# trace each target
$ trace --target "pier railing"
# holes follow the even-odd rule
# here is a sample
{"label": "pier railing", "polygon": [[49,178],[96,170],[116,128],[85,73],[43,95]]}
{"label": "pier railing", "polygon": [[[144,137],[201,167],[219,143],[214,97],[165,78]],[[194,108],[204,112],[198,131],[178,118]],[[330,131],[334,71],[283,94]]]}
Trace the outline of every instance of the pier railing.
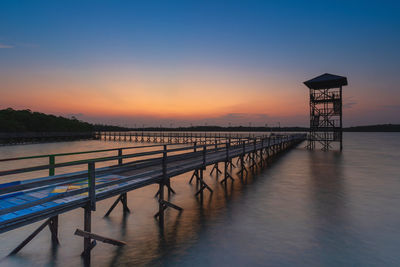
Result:
{"label": "pier railing", "polygon": [[[80,165],[89,163],[90,162],[100,162],[116,160],[118,161],[118,165],[122,165],[123,159],[156,155],[161,153],[161,150],[152,151],[128,154],[124,154],[123,152],[129,150],[135,150],[147,148],[161,148],[165,145],[160,144],[156,145],[132,146],[116,148],[86,151],[63,153],[47,154],[0,159],[0,164],[3,162],[11,162],[36,159],[47,158],[48,160],[48,164],[3,171],[0,171],[0,177],[8,175],[38,171],[48,169],[49,176],[55,175],[56,168]],[[227,144],[234,145],[241,143],[248,143],[252,140],[260,140],[265,137],[260,137],[241,139],[235,139],[231,140],[228,135],[222,135],[221,138],[227,138],[229,139],[206,144],[202,141],[195,141],[191,143],[187,143],[184,145],[191,144],[193,145],[189,146],[168,149],[167,153],[194,149],[194,150],[203,148],[203,144],[209,147],[219,148]],[[103,153],[105,152],[116,152],[116,156],[101,157],[60,163],[56,163],[58,158],[63,157],[90,154]],[[284,138],[285,135],[274,135],[269,138]],[[184,144],[176,143],[174,144],[166,144],[170,147]],[[236,138],[233,134],[231,138]],[[185,135],[177,135],[181,137]]]}

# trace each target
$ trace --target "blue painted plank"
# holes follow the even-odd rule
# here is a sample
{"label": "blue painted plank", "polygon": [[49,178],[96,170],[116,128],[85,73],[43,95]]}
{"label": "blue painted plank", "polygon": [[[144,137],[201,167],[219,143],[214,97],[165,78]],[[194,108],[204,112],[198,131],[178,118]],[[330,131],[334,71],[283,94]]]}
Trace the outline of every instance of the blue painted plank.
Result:
{"label": "blue painted plank", "polygon": [[5,188],[11,186],[13,186],[21,184],[21,181],[15,181],[11,182],[2,184],[0,184],[0,188]]}
{"label": "blue painted plank", "polygon": [[59,205],[58,203],[52,202],[45,202],[47,203],[42,203],[41,205],[47,208],[52,207]]}
{"label": "blue painted plank", "polygon": [[19,210],[14,212],[14,214],[18,216],[19,218],[19,216],[23,216],[34,212],[33,210],[27,209],[22,209],[24,210]]}
{"label": "blue painted plank", "polygon": [[26,203],[27,201],[20,199],[19,199],[15,197],[10,197],[12,198],[8,198],[7,201],[14,204],[18,205]]}
{"label": "blue painted plank", "polygon": [[17,192],[15,193],[8,194],[6,195],[0,196],[0,199],[4,199],[19,195],[23,194],[23,192]]}
{"label": "blue painted plank", "polygon": [[0,206],[2,209],[7,208],[14,206],[15,206],[14,204],[7,202],[9,201],[4,200],[0,200]]}
{"label": "blue painted plank", "polygon": [[29,202],[30,201],[34,201],[39,199],[39,198],[31,196],[28,194],[24,194],[17,197],[18,198]]}
{"label": "blue painted plank", "polygon": [[0,222],[6,221],[12,219],[17,218],[18,216],[12,213],[8,213],[10,214],[5,214],[0,216]]}

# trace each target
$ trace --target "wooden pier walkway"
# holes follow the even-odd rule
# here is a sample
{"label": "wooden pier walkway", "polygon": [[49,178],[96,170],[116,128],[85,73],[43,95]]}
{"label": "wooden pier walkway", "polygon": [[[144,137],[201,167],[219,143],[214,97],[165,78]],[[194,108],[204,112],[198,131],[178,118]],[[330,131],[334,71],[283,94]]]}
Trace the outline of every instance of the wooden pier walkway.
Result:
{"label": "wooden pier walkway", "polygon": [[[6,177],[22,175],[36,171],[48,170],[50,176],[27,180],[21,180],[0,184],[0,234],[38,221],[45,220],[43,224],[17,247],[10,254],[15,254],[20,250],[42,230],[48,225],[54,243],[58,245],[58,215],[79,208],[84,208],[84,230],[77,229],[76,234],[84,238],[83,253],[86,263],[90,262],[90,251],[96,245],[96,240],[115,245],[124,245],[124,242],[101,236],[91,232],[91,212],[96,210],[97,201],[116,196],[118,197],[105,216],[110,214],[117,204],[122,203],[124,212],[130,212],[127,203],[127,192],[152,184],[159,184],[159,189],[157,193],[159,207],[155,216],[159,223],[160,228],[164,229],[164,210],[170,208],[182,211],[180,207],[165,200],[164,195],[165,188],[169,193],[175,193],[170,182],[171,178],[184,173],[193,172],[189,182],[195,179],[198,191],[195,195],[202,201],[206,190],[212,193],[212,188],[206,184],[203,178],[203,173],[207,166],[213,165],[212,172],[220,173],[222,177],[221,183],[225,185],[234,179],[229,171],[229,167],[234,165],[233,159],[237,158],[236,163],[240,169],[238,173],[241,180],[250,171],[264,167],[267,160],[275,155],[292,147],[305,140],[306,136],[302,134],[263,137],[252,139],[244,138],[224,143],[179,145],[175,144],[153,145],[81,152],[0,159],[0,162],[20,161],[41,158],[48,158],[48,164],[9,170],[0,170],[0,177]],[[98,155],[106,152],[116,153],[116,156],[96,156],[89,159],[57,163],[56,159],[67,156],[89,154]],[[55,175],[56,168],[73,167],[76,166],[86,166],[86,170],[59,175]],[[118,162],[105,167],[96,167],[107,162]],[[137,152],[138,148],[154,149],[153,151]],[[219,168],[219,163],[223,163],[223,172]]]}
{"label": "wooden pier walkway", "polygon": [[95,138],[97,139],[109,141],[126,141],[148,143],[166,143],[170,144],[174,143],[179,144],[185,144],[197,142],[199,144],[207,144],[221,142],[238,141],[265,137],[268,135],[262,134],[239,133],[203,132],[171,132],[161,131],[157,132],[151,131],[130,131],[124,132],[106,131],[101,132],[95,132]]}

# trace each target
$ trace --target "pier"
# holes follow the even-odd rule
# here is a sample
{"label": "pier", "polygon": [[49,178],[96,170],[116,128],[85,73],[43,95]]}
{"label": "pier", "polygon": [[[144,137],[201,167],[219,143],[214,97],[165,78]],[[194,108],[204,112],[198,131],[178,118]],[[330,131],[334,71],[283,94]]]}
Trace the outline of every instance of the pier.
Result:
{"label": "pier", "polygon": [[205,132],[182,132],[160,131],[132,131],[126,132],[104,131],[102,132],[96,132],[94,135],[96,139],[108,141],[125,141],[147,143],[187,144],[196,142],[199,144],[207,144],[229,142],[229,140],[236,142],[237,141],[248,140],[256,137],[261,138],[268,136],[264,134],[237,133]]}
{"label": "pier", "polygon": [[[76,229],[75,234],[83,238],[83,256],[86,264],[90,264],[90,252],[96,245],[96,241],[118,246],[128,245],[123,241],[117,240],[92,232],[91,214],[96,210],[96,205],[102,205],[99,201],[113,197],[117,197],[114,203],[105,215],[109,215],[118,204],[122,205],[124,214],[130,212],[127,200],[127,192],[153,184],[158,184],[158,191],[154,193],[159,204],[154,216],[158,222],[161,232],[164,228],[164,211],[169,208],[181,213],[183,209],[176,204],[166,200],[165,194],[176,194],[170,180],[178,175],[188,173],[188,179],[189,183],[195,182],[197,190],[194,196],[202,202],[207,193],[212,194],[213,190],[202,178],[207,166],[213,166],[211,173],[215,173],[217,177],[220,175],[222,187],[235,180],[232,174],[232,167],[239,167],[238,176],[241,182],[247,174],[267,165],[270,159],[282,152],[286,151],[305,140],[307,135],[301,134],[254,137],[223,136],[218,139],[216,136],[197,141],[196,136],[193,143],[180,143],[160,144],[58,154],[31,156],[15,158],[0,159],[0,163],[42,158],[48,160],[48,164],[0,171],[0,177],[15,177],[37,171],[47,171],[48,175],[34,179],[13,181],[6,183],[0,184],[0,234],[42,220],[43,224],[14,249],[10,248],[10,254],[16,254],[40,232],[48,226],[55,246],[59,243],[58,234],[58,215],[79,208],[83,208],[83,229]],[[78,160],[66,162],[61,160],[58,164],[60,158],[72,155],[91,155],[90,159]],[[59,174],[55,174],[59,168],[72,167],[78,166],[85,170]],[[115,154],[112,156],[100,156],[105,152]],[[152,151],[137,151],[144,148]],[[189,140],[186,136],[179,140]],[[104,167],[105,163],[112,164]]]}

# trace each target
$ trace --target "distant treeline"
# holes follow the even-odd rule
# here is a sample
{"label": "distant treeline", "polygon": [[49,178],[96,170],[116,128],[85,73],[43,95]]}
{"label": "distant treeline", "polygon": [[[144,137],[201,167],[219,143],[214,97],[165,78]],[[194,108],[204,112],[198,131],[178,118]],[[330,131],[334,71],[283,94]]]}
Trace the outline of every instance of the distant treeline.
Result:
{"label": "distant treeline", "polygon": [[0,110],[0,132],[81,132],[104,131],[115,131],[126,130],[126,128],[115,126],[99,125],[95,125],[72,118],[71,119],[59,116],[50,115],[38,112],[33,112],[30,110],[15,110],[11,108]]}
{"label": "distant treeline", "polygon": [[[219,126],[197,126],[170,128],[164,127],[131,128],[107,125],[93,124],[81,121],[73,117],[67,118],[60,116],[50,115],[38,112],[33,112],[30,110],[15,110],[11,108],[0,110],[0,132],[82,132],[105,131],[126,131],[130,130],[135,131],[181,131],[236,132],[266,132],[270,131],[293,132],[304,132],[310,129],[307,127],[258,127],[236,126],[225,127]],[[383,124],[379,125],[358,126],[345,128],[342,130],[349,132],[400,132],[400,124]]]}
{"label": "distant treeline", "polygon": [[[235,126],[228,127],[218,126],[193,126],[189,127],[178,127],[174,128],[160,127],[131,128],[125,128],[120,131],[180,131],[184,132],[188,131],[197,132],[275,132],[305,132],[309,131],[309,127],[257,127]],[[382,124],[384,125],[379,125],[359,126],[343,128],[343,131],[348,132],[400,132],[400,124]]]}
{"label": "distant treeline", "polygon": [[400,132],[400,124],[383,124],[379,125],[374,125],[358,126],[345,128],[344,131],[351,132]]}

